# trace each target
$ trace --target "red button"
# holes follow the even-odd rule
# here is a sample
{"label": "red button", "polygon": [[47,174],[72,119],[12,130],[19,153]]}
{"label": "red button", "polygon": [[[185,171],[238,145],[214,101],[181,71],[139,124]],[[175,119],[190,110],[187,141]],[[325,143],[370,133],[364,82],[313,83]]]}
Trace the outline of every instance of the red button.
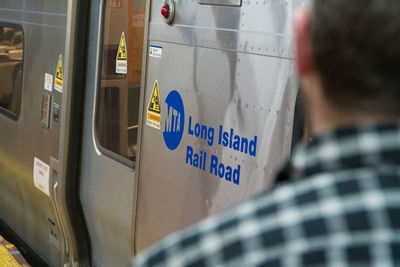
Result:
{"label": "red button", "polygon": [[161,12],[162,16],[166,18],[167,19],[168,19],[170,11],[169,5],[167,4],[163,6],[161,10]]}

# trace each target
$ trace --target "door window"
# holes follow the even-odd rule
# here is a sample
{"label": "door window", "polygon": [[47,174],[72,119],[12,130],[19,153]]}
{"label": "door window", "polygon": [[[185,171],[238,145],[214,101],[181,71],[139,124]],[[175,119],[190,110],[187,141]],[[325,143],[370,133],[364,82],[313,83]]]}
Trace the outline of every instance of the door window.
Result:
{"label": "door window", "polygon": [[98,145],[102,152],[128,165],[132,166],[136,156],[141,79],[142,75],[142,59],[143,49],[146,0],[108,0],[106,6],[103,36],[101,85],[98,89],[98,94],[95,127]]}
{"label": "door window", "polygon": [[22,27],[18,25],[6,24],[0,23],[0,112],[9,117],[16,120],[18,118],[21,102],[22,81],[23,75],[23,66],[24,44]]}

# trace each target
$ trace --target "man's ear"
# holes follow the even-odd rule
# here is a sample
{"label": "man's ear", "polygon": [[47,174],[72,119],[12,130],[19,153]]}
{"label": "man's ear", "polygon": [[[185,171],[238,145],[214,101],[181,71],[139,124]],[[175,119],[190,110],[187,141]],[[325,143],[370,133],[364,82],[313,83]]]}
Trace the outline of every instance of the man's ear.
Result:
{"label": "man's ear", "polygon": [[314,65],[312,51],[312,46],[310,29],[309,24],[310,26],[310,13],[309,9],[305,8],[301,8],[296,12],[295,19],[295,23],[294,27],[295,27],[296,53],[296,60],[297,70],[300,76],[306,75],[314,70]]}

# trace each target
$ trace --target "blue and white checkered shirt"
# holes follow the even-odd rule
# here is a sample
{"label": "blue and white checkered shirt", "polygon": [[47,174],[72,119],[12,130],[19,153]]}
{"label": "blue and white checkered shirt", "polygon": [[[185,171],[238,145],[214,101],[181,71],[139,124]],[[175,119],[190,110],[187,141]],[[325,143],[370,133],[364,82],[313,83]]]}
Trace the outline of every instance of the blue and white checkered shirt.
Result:
{"label": "blue and white checkered shirt", "polygon": [[377,266],[381,267],[400,266],[400,124],[382,126],[370,126],[332,131],[297,149],[287,166],[280,174],[279,180],[296,180],[279,186],[274,189],[240,205],[224,214],[210,218],[194,226],[170,236],[135,258],[134,266],[193,266],[275,266]]}

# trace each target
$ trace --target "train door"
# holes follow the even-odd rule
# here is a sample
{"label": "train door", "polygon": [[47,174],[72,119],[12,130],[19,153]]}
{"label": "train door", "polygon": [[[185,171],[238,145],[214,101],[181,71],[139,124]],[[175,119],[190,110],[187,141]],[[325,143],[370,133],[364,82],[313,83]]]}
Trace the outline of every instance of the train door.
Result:
{"label": "train door", "polygon": [[143,51],[145,37],[146,5],[151,1],[141,0],[105,0],[101,1],[91,1],[91,7],[88,55],[86,94],[82,151],[81,180],[81,187],[80,192],[83,209],[91,239],[93,266],[127,266],[133,254],[133,238],[132,234],[136,184],[135,175],[137,168],[137,145],[139,122],[139,111],[141,90]]}
{"label": "train door", "polygon": [[284,161],[291,151],[293,118],[298,86],[293,64],[292,47],[292,22],[295,9],[308,1],[287,0],[282,1],[199,0],[157,0],[151,2],[148,49],[141,134],[140,164],[138,174],[138,197],[135,230],[135,250],[139,252],[169,233],[185,227],[203,218],[222,211],[267,189],[274,183],[275,171]]}
{"label": "train door", "polygon": [[46,0],[36,1],[14,0],[2,0],[0,6],[0,192],[0,232],[17,245],[20,250],[34,266],[75,266],[78,261],[83,267],[89,260],[89,241],[79,203],[77,173],[79,163],[82,86],[85,60],[87,1],[58,1]]}

